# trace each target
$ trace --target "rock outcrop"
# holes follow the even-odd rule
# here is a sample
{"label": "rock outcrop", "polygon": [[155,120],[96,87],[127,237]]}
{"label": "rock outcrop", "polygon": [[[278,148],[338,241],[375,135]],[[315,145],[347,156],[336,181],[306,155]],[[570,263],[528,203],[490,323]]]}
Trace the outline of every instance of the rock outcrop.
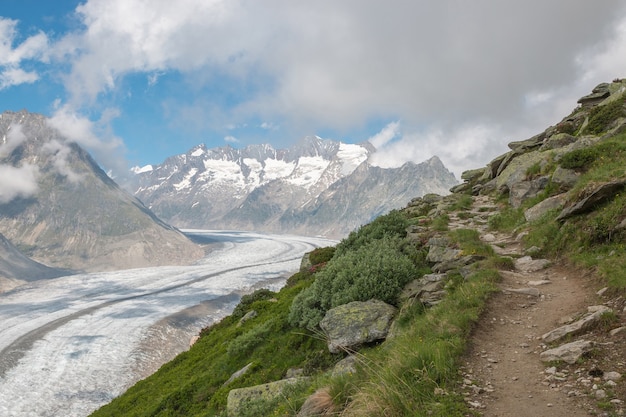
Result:
{"label": "rock outcrop", "polygon": [[321,327],[328,339],[328,348],[331,353],[337,353],[345,351],[352,351],[361,345],[386,338],[397,309],[379,300],[371,300],[364,302],[355,301],[330,309],[320,323]]}

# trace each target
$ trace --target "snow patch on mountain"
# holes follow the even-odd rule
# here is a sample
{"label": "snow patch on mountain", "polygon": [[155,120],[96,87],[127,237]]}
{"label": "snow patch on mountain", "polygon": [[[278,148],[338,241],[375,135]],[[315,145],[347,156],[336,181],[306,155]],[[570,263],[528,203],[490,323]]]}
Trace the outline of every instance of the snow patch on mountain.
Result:
{"label": "snow patch on mountain", "polygon": [[337,157],[342,161],[341,174],[342,176],[346,176],[350,174],[362,163],[367,160],[369,154],[367,149],[360,145],[340,143],[339,150],[337,153]]}
{"label": "snow patch on mountain", "polygon": [[174,184],[174,188],[179,191],[183,189],[188,188],[191,186],[192,182],[192,178],[197,174],[198,170],[199,169],[193,168],[192,168],[182,181],[176,184]]}
{"label": "snow patch on mountain", "polygon": [[297,166],[290,177],[286,181],[291,184],[305,188],[309,188],[319,180],[331,161],[329,161],[320,156],[316,156],[312,157],[300,157]]}
{"label": "snow patch on mountain", "polygon": [[152,165],[146,165],[142,167],[140,167],[136,166],[132,168],[131,167],[131,172],[133,172],[135,174],[139,174],[153,171],[153,169],[154,169]]}
{"label": "snow patch on mountain", "polygon": [[264,160],[264,180],[269,181],[287,177],[295,170],[296,164],[277,159],[270,159],[272,158]]}

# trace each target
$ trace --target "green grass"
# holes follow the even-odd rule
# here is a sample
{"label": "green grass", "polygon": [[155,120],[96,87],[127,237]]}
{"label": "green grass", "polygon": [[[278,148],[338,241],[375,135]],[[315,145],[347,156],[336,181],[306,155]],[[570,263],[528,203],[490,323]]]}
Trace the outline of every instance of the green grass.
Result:
{"label": "green grass", "polygon": [[499,212],[489,217],[488,224],[490,229],[503,232],[511,232],[526,222],[522,208],[513,208],[508,206],[504,208],[501,208]]}
{"label": "green grass", "polygon": [[[217,415],[224,412],[227,395],[230,389],[255,385],[283,378],[288,368],[303,367],[314,374],[338,361],[342,356],[329,354],[326,343],[313,333],[293,328],[287,324],[287,314],[294,297],[311,282],[302,281],[291,287],[286,287],[274,296],[274,300],[260,299],[252,302],[243,310],[252,309],[258,311],[258,316],[238,327],[238,317],[229,316],[202,332],[202,336],[190,350],[182,353],[151,376],[131,387],[127,392],[93,414],[95,416],[184,416]],[[254,363],[251,371],[223,388],[222,384],[235,372],[249,363]]]}

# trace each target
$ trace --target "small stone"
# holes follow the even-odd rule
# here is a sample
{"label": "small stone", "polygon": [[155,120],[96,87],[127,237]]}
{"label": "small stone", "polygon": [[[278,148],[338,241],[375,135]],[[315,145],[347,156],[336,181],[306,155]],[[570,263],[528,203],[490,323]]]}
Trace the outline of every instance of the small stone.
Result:
{"label": "small stone", "polygon": [[626,326],[622,326],[622,327],[617,328],[610,331],[609,334],[614,337],[620,335],[626,334]]}
{"label": "small stone", "polygon": [[547,368],[544,372],[547,374],[553,375],[557,372],[557,368],[555,367],[549,367],[551,368]]}
{"label": "small stone", "polygon": [[600,390],[595,391],[595,397],[598,399],[602,399],[606,398],[606,392],[604,390],[598,389]]}
{"label": "small stone", "polygon": [[619,372],[611,371],[612,372],[608,372],[604,373],[604,379],[608,381],[616,381],[620,379],[621,379],[622,376]]}
{"label": "small stone", "polygon": [[553,407],[553,404],[551,403],[547,403],[547,407]]}
{"label": "small stone", "polygon": [[573,391],[568,391],[567,396],[569,397],[573,397],[577,396],[577,395],[576,391],[571,390]]}
{"label": "small stone", "polygon": [[613,387],[617,386],[617,383],[614,381],[610,380],[606,382],[605,385],[609,387]]}
{"label": "small stone", "polygon": [[538,286],[550,284],[553,283],[549,280],[532,280],[534,281],[529,281],[528,280],[527,285],[532,286]]}
{"label": "small stone", "polygon": [[486,234],[482,236],[482,240],[486,242],[493,242],[497,239],[496,238],[493,234],[489,233]]}
{"label": "small stone", "polygon": [[619,399],[613,399],[609,401],[611,402],[609,403],[616,404],[618,405],[623,403],[623,401]]}
{"label": "small stone", "polygon": [[599,296],[602,296],[608,289],[608,287],[605,287],[601,289],[595,293]]}

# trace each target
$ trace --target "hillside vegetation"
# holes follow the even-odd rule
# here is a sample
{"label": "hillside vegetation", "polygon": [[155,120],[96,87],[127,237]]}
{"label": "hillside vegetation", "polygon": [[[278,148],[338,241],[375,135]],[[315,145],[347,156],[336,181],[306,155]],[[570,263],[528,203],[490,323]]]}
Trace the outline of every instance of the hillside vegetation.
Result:
{"label": "hillside vegetation", "polygon": [[[493,160],[487,167],[463,173],[464,184],[454,188],[451,195],[444,197],[429,195],[413,200],[404,210],[394,211],[353,232],[334,248],[320,248],[308,255],[301,271],[291,277],[278,293],[262,289],[243,297],[233,314],[201,332],[199,341],[151,376],[133,386],[126,393],[92,415],[97,416],[279,416],[287,415],[402,416],[462,416],[474,413],[463,394],[459,362],[490,295],[499,289],[500,271],[513,268],[514,259],[499,254],[480,238],[488,227],[494,233],[516,235],[528,253],[570,263],[595,272],[615,295],[626,295],[626,259],[623,255],[626,242],[626,125],[625,82],[618,81],[595,88],[601,90],[601,100],[586,100],[561,122],[529,140],[509,144],[512,151]],[[320,328],[320,321],[334,308],[377,298],[398,309],[388,337],[331,353],[328,346],[328,335]],[[258,386],[263,395],[245,394],[243,398],[233,395],[240,388]],[[413,284],[426,281],[426,285],[410,293]],[[281,385],[260,385],[281,380],[286,382]]]}

